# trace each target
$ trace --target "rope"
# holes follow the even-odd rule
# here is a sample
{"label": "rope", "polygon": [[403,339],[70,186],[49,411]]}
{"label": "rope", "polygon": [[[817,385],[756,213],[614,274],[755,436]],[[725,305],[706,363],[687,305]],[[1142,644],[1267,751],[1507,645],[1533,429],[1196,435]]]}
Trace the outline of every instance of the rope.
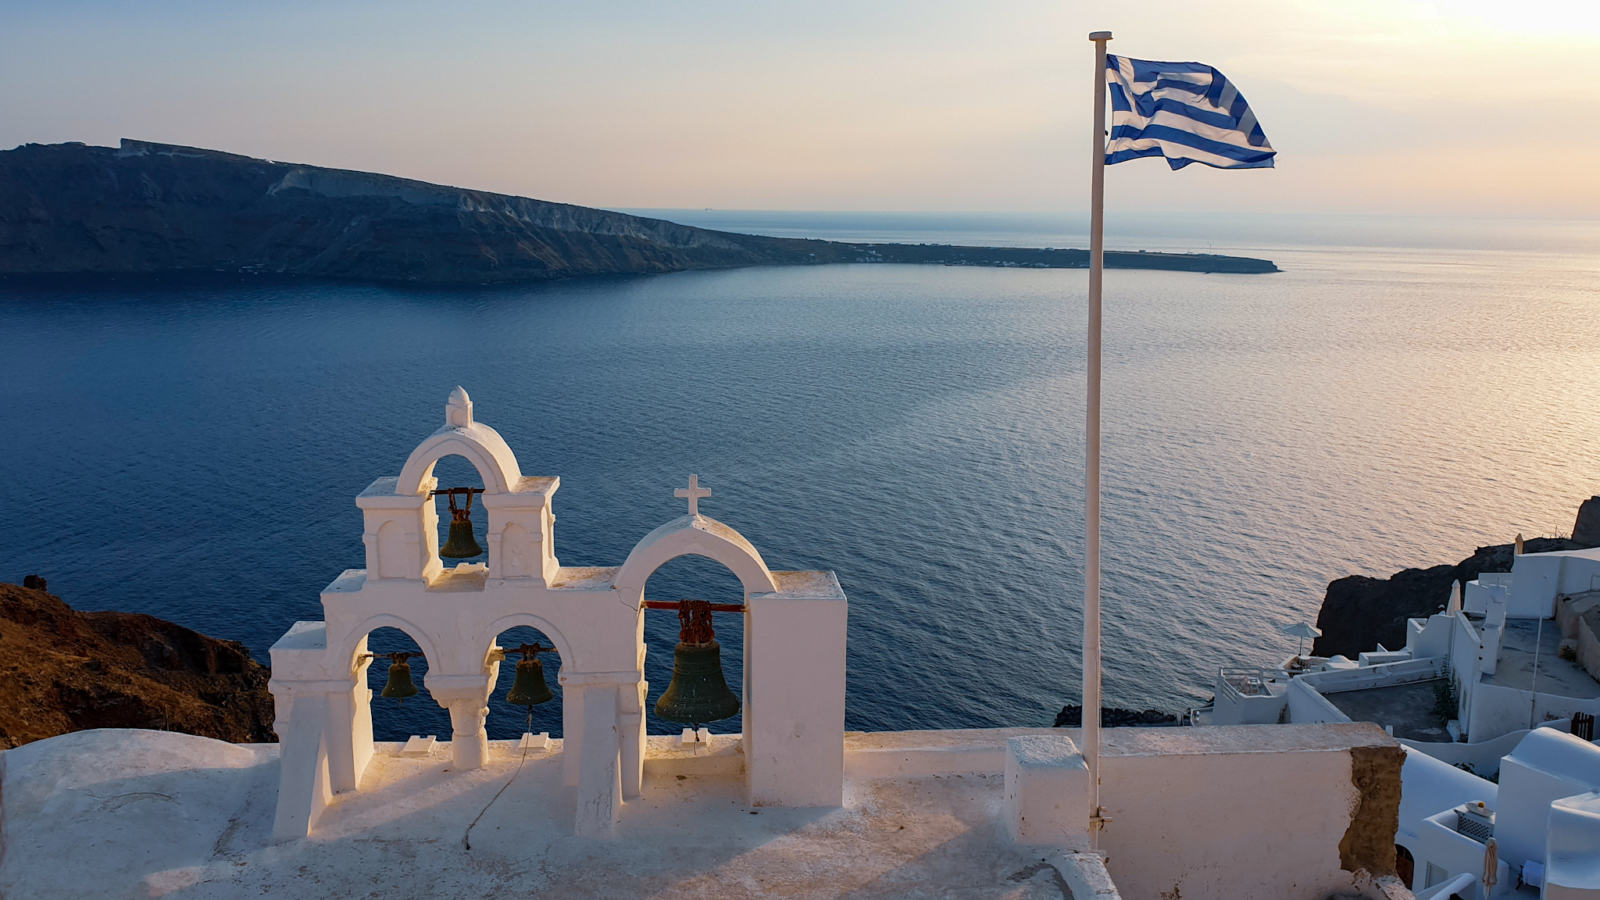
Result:
{"label": "rope", "polygon": [[[469,837],[472,830],[487,811],[510,786],[517,776],[526,761],[529,745],[524,743],[521,759],[510,777],[488,802],[469,825],[466,830],[463,837],[463,848],[470,852],[471,848]],[[525,728],[525,734],[530,733],[533,707],[529,706]]]}

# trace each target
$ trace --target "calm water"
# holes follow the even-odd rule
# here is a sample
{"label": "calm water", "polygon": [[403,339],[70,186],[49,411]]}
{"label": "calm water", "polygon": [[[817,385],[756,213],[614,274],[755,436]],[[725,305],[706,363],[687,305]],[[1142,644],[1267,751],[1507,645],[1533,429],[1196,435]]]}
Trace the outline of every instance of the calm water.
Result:
{"label": "calm water", "polygon": [[[559,474],[557,552],[566,565],[618,565],[640,536],[683,510],[671,492],[693,471],[716,492],[703,510],[743,531],[776,568],[834,568],[851,599],[848,727],[862,729],[1045,724],[1079,693],[1084,272],[887,266],[832,266],[685,274],[507,289],[432,291],[341,285],[0,289],[0,396],[10,420],[0,441],[11,473],[0,493],[0,578],[39,572],[76,607],[144,611],[247,643],[259,657],[294,620],[320,618],[319,588],[363,559],[355,495],[377,476],[396,474],[411,448],[438,425],[447,391],[460,382],[532,474]],[[1328,579],[1459,559],[1478,544],[1569,530],[1578,501],[1600,490],[1600,242],[1588,224],[1420,233],[1407,250],[1357,245],[1366,226],[1234,229],[1226,240],[1162,223],[1112,239],[1115,246],[1260,251],[1286,270],[1270,277],[1115,271],[1107,274],[1105,417],[1105,679],[1108,704],[1176,709],[1206,699],[1215,665],[1270,659],[1294,648],[1274,626],[1314,618]],[[1036,221],[930,221],[709,212],[676,216],[693,224],[828,236],[1058,245],[1081,243]],[[679,559],[650,581],[651,598],[738,599],[738,582],[712,565]],[[446,716],[424,696],[375,711],[380,733],[449,733]],[[656,613],[649,628],[652,699],[667,683],[675,623]],[[496,697],[491,732],[508,737],[523,723]],[[719,632],[735,679],[740,638],[733,619]],[[558,702],[539,707],[535,728],[559,732]],[[463,461],[445,461],[442,482],[476,481]],[[380,649],[404,644],[380,631]]]}

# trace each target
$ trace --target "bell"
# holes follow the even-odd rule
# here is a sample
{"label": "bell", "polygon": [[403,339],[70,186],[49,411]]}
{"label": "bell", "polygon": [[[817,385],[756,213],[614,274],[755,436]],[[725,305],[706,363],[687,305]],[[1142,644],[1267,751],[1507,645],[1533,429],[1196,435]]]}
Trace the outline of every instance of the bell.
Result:
{"label": "bell", "polygon": [[705,643],[678,643],[675,649],[674,672],[669,686],[655,704],[655,713],[662,719],[696,726],[732,717],[740,713],[741,701],[727,686],[720,659],[720,643],[712,640]]}
{"label": "bell", "polygon": [[471,493],[467,492],[467,504],[463,510],[456,507],[455,492],[450,492],[449,497],[451,520],[447,541],[439,551],[441,558],[466,559],[481,555],[484,551],[474,538],[470,515],[472,499]]}
{"label": "bell", "polygon": [[475,539],[470,519],[464,517],[452,520],[446,544],[440,549],[440,556],[453,559],[466,559],[480,555],[484,552]]}
{"label": "bell", "polygon": [[513,705],[530,707],[553,699],[553,695],[545,679],[542,664],[536,657],[526,656],[517,663],[515,680],[506,697],[507,702]]}
{"label": "bell", "polygon": [[388,674],[386,683],[381,693],[382,697],[402,700],[416,695],[418,691],[413,682],[409,663],[403,660],[396,660],[391,663]]}

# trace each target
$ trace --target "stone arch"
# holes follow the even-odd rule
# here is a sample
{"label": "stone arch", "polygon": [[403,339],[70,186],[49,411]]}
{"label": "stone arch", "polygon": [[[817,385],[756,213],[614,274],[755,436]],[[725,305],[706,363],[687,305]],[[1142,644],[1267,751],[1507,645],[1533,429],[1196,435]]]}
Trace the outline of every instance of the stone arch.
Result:
{"label": "stone arch", "polygon": [[413,496],[422,493],[424,484],[430,479],[435,465],[440,458],[447,455],[458,455],[468,460],[478,471],[489,493],[508,493],[518,486],[522,478],[518,463],[508,444],[492,427],[474,421],[472,401],[463,387],[457,385],[447,399],[445,425],[420,444],[408,458],[397,480],[396,493],[402,496]]}
{"label": "stone arch", "polygon": [[626,595],[641,594],[649,577],[666,562],[683,555],[698,555],[714,560],[729,569],[741,582],[747,594],[775,592],[777,587],[770,570],[754,546],[730,526],[705,516],[689,515],[666,523],[645,536],[632,550],[613,581],[614,587]]}
{"label": "stone arch", "polygon": [[431,672],[446,662],[439,654],[435,644],[424,629],[405,619],[391,614],[378,614],[368,618],[351,630],[340,647],[342,654],[340,658],[348,660],[347,664],[353,673],[358,645],[374,630],[383,627],[392,627],[404,633],[414,641],[422,652]]}
{"label": "stone arch", "polygon": [[489,647],[493,645],[500,634],[512,628],[524,626],[536,629],[550,639],[561,659],[563,671],[567,671],[570,666],[573,671],[582,671],[571,649],[571,644],[555,625],[548,620],[532,613],[522,612],[514,612],[501,617],[489,624],[479,636],[479,643],[487,654]]}
{"label": "stone arch", "polygon": [[408,458],[397,481],[396,494],[409,496],[420,494],[431,477],[436,464],[443,456],[456,455],[464,458],[479,472],[488,493],[509,493],[522,477],[518,464],[510,448],[497,432],[485,425],[475,423],[461,428],[448,428],[435,433],[418,446]]}

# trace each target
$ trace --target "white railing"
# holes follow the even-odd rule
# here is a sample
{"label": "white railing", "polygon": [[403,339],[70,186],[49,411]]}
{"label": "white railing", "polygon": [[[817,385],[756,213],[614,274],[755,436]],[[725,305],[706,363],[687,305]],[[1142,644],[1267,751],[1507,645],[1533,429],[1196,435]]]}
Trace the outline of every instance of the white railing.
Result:
{"label": "white railing", "polygon": [[1408,684],[1435,679],[1443,675],[1448,658],[1442,656],[1366,666],[1354,669],[1334,670],[1303,675],[1300,679],[1315,687],[1320,693],[1331,693]]}
{"label": "white railing", "polygon": [[1217,687],[1219,691],[1227,691],[1237,698],[1256,696],[1266,696],[1272,693],[1268,685],[1280,678],[1280,673],[1276,670],[1260,668],[1223,668],[1218,671]]}

